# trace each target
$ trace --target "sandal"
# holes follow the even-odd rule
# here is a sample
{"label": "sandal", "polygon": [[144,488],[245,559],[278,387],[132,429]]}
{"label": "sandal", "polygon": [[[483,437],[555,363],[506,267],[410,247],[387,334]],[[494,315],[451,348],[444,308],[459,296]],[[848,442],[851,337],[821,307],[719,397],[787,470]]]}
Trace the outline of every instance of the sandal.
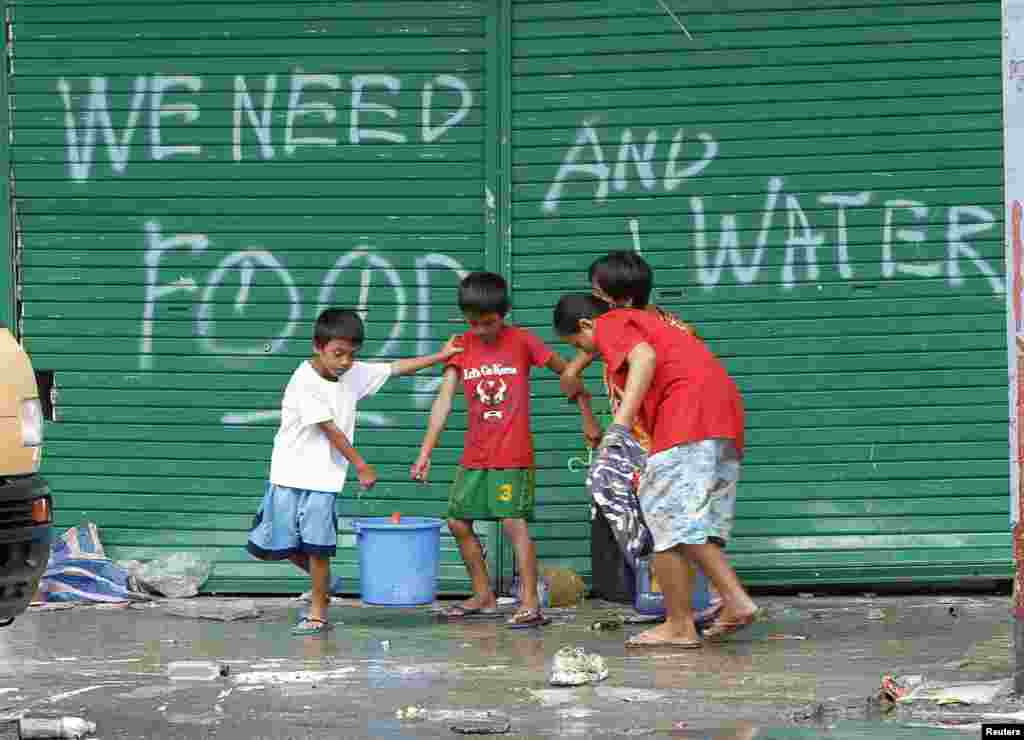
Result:
{"label": "sandal", "polygon": [[444,608],[439,611],[439,615],[446,619],[466,619],[495,617],[498,613],[497,608],[491,607],[486,608],[478,607],[468,607],[461,605],[455,605]]}
{"label": "sandal", "polygon": [[298,636],[304,636],[322,634],[327,632],[331,629],[331,625],[325,620],[306,616],[299,621],[291,630],[291,634]]}
{"label": "sandal", "polygon": [[552,620],[547,617],[538,609],[519,610],[506,623],[510,629],[521,629],[539,627],[549,624]]}
{"label": "sandal", "polygon": [[763,618],[764,613],[762,609],[756,609],[755,611],[745,616],[735,620],[718,620],[709,625],[703,632],[705,639],[719,639],[737,633],[737,632],[750,626]]}
{"label": "sandal", "polygon": [[702,640],[666,640],[650,636],[650,631],[646,631],[628,638],[625,642],[625,647],[630,648],[663,648],[661,647],[680,649],[697,649],[701,648],[703,644]]}

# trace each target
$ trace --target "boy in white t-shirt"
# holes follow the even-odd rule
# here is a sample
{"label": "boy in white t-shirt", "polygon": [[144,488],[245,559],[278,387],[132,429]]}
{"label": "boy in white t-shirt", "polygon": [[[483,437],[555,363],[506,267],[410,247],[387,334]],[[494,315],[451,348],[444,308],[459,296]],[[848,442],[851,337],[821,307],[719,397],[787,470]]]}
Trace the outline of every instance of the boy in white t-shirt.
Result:
{"label": "boy in white t-shirt", "polygon": [[439,352],[428,356],[399,360],[389,363],[368,363],[354,360],[364,340],[364,326],[356,311],[330,308],[319,315],[314,328],[313,355],[293,373],[284,393],[280,428],[275,438],[267,490],[248,538],[247,551],[261,560],[289,560],[310,575],[312,588],[311,611],[292,629],[294,634],[307,635],[325,632],[330,626],[326,619],[329,600],[330,558],[336,554],[337,532],[335,505],[337,495],[343,488],[349,463],[354,466],[361,486],[368,490],[377,482],[377,473],[353,446],[357,401],[376,393],[391,376],[407,375],[444,362],[462,350],[453,336]]}

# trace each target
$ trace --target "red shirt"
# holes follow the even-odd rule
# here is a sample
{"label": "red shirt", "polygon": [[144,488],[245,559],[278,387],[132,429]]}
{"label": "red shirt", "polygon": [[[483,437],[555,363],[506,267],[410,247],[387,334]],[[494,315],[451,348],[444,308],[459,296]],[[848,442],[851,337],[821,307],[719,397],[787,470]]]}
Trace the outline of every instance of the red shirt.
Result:
{"label": "red shirt", "polygon": [[700,340],[675,328],[648,312],[631,309],[617,309],[596,318],[593,340],[617,386],[625,388],[628,371],[628,353],[643,341],[653,348],[657,356],[654,376],[639,410],[645,428],[652,432],[651,454],[683,444],[714,438],[732,439],[742,455],[744,436],[744,412],[739,390],[723,366]]}
{"label": "red shirt", "polygon": [[531,331],[505,324],[494,344],[487,344],[470,331],[462,335],[461,342],[465,350],[449,359],[448,364],[459,369],[468,408],[468,422],[461,464],[465,468],[486,469],[526,468],[534,466],[534,451],[530,425],[530,401],[529,374],[532,366],[545,366],[553,352]]}

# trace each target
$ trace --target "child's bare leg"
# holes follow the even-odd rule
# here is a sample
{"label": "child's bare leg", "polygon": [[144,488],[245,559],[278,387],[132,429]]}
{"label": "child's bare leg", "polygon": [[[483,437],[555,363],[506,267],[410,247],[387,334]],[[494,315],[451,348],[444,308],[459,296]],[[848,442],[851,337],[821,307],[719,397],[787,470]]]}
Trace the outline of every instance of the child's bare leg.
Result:
{"label": "child's bare leg", "polygon": [[699,637],[694,624],[691,605],[691,573],[682,546],[677,546],[654,555],[654,567],[663,592],[666,612],[666,622],[634,638],[643,641],[680,641],[693,642],[698,641]]}
{"label": "child's bare leg", "polygon": [[308,555],[304,553],[296,553],[289,556],[288,560],[306,573],[310,573],[310,560]]}
{"label": "child's bare leg", "polygon": [[513,546],[520,569],[520,602],[523,610],[531,610],[540,608],[537,597],[538,567],[535,546],[529,535],[528,528],[526,521],[521,519],[504,519],[503,524],[504,530]]}
{"label": "child's bare leg", "polygon": [[330,558],[312,555],[308,555],[308,561],[312,592],[311,606],[309,611],[308,618],[327,622],[327,611],[329,603],[328,586],[330,574]]}
{"label": "child's bare leg", "polygon": [[472,583],[473,596],[462,604],[463,609],[488,609],[497,607],[496,598],[491,588],[487,570],[479,540],[473,530],[472,522],[468,520],[450,519],[448,523],[450,531],[458,543],[461,555]]}
{"label": "child's bare leg", "polygon": [[724,606],[719,619],[728,622],[748,618],[757,611],[757,605],[745,590],[721,549],[713,543],[682,545],[688,558],[700,564],[707,577],[712,581],[722,598]]}

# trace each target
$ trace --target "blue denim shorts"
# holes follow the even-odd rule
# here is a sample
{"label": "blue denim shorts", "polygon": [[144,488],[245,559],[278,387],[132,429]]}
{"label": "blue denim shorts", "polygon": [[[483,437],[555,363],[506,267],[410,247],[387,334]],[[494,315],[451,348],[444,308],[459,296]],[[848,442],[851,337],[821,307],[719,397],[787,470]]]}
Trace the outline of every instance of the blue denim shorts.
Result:
{"label": "blue denim shorts", "polygon": [[337,494],[329,492],[312,491],[279,486],[268,482],[265,495],[255,518],[248,538],[247,549],[250,554],[262,560],[283,560],[295,554],[305,554],[332,558],[336,554],[337,540],[337,518],[335,505]]}
{"label": "blue denim shorts", "polygon": [[674,447],[651,456],[640,481],[639,498],[643,514],[654,540],[654,550],[659,553],[681,544],[703,544],[716,540],[727,541],[733,525],[736,489],[740,468],[740,458],[732,439],[708,439]]}

